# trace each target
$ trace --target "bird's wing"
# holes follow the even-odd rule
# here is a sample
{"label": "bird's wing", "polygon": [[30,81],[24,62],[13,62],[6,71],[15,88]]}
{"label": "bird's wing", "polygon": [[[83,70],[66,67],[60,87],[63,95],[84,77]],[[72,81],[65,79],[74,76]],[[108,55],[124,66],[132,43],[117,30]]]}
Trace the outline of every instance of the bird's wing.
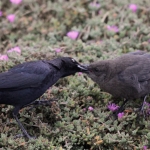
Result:
{"label": "bird's wing", "polygon": [[145,51],[137,50],[136,51],[130,52],[125,55],[143,55],[147,53]]}
{"label": "bird's wing", "polygon": [[131,86],[135,88],[140,92],[142,90],[142,86],[147,83],[148,80],[150,80],[150,59],[146,57],[143,55],[139,57],[137,57],[137,62],[130,66],[127,66],[120,74],[119,72],[118,78],[123,82],[129,86]]}
{"label": "bird's wing", "polygon": [[38,87],[50,72],[50,71],[46,65],[44,67],[42,63],[43,62],[36,62],[34,63],[26,63],[16,66],[8,71],[0,74],[0,89],[20,89],[28,87]]}

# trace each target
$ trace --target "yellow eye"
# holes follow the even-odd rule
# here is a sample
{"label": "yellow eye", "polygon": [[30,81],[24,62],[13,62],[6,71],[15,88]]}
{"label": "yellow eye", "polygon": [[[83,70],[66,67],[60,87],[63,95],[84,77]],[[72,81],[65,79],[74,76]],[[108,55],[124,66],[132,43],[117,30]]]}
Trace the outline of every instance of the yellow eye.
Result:
{"label": "yellow eye", "polygon": [[71,58],[72,62],[76,62],[73,58],[72,60]]}

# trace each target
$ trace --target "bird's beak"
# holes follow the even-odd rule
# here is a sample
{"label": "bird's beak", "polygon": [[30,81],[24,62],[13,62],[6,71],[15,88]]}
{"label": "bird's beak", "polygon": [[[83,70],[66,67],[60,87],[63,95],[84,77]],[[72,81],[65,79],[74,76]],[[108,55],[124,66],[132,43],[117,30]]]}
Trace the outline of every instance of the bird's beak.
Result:
{"label": "bird's beak", "polygon": [[81,72],[86,72],[84,73],[88,72],[88,65],[84,65],[78,64],[78,66],[76,67],[80,68]]}

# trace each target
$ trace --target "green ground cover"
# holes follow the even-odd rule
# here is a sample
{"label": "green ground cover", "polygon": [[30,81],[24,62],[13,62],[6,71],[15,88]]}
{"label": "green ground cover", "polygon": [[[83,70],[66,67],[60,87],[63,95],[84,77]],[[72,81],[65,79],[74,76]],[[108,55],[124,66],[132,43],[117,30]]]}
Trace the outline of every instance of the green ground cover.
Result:
{"label": "green ground cover", "polygon": [[[61,56],[69,56],[74,58],[81,63],[89,64],[94,61],[116,57],[124,53],[136,50],[141,50],[150,51],[150,0],[92,0],[22,0],[20,4],[15,4],[8,0],[2,0],[0,4],[0,71],[2,72],[17,64],[28,61],[43,59],[52,59]],[[75,76],[71,76],[61,79],[40,98],[48,99],[55,97],[59,100],[48,107],[40,106],[29,111],[27,107],[20,111],[20,119],[30,135],[37,136],[36,140],[29,140],[25,138],[14,139],[14,135],[22,132],[11,115],[12,106],[0,105],[0,150],[82,150],[86,149],[95,150],[146,150],[150,145],[150,122],[149,117],[145,118],[136,115],[135,111],[139,106],[139,100],[128,103],[123,118],[118,120],[108,119],[107,118],[111,112],[107,107],[108,103],[114,100],[110,95],[100,90],[98,86],[84,74],[77,73]],[[115,101],[120,106],[122,101]],[[13,13],[13,16],[8,16]]]}

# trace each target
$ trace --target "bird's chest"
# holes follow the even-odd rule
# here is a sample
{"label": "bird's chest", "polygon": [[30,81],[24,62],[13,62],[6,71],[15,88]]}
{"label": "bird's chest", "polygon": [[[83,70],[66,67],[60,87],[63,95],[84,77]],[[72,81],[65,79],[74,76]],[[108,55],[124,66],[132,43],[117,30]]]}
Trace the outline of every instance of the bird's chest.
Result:
{"label": "bird's chest", "polygon": [[100,85],[100,88],[104,91],[109,93],[115,97],[120,98],[135,98],[139,97],[139,93],[136,88],[133,87],[127,84],[125,84],[117,79],[118,78],[114,78],[106,82],[104,82],[104,83]]}

